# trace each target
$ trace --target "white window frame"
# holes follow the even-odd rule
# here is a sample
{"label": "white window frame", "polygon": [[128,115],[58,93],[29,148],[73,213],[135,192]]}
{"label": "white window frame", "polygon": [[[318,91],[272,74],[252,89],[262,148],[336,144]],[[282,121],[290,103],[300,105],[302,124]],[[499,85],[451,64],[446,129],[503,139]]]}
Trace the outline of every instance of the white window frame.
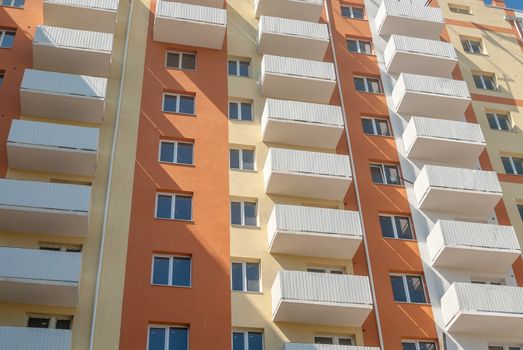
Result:
{"label": "white window frame", "polygon": [[[193,220],[194,215],[193,210],[193,195],[187,194],[183,194],[162,192],[158,192],[156,193],[155,202],[155,210],[154,215],[155,219],[166,220],[174,220],[179,221],[192,222]],[[176,196],[186,197],[190,197],[191,199],[191,218],[189,219],[182,219],[176,218],[174,217],[175,213],[176,200]],[[169,218],[165,218],[159,217],[157,216],[158,206],[158,199],[160,195],[165,196],[170,196],[172,197],[171,204],[171,217]]]}
{"label": "white window frame", "polygon": [[517,173],[517,170],[515,166],[514,159],[515,158],[523,159],[523,157],[518,157],[502,155],[501,154],[501,158],[508,158],[510,162],[511,167],[513,172],[508,175],[523,175],[523,173],[521,174]]}
{"label": "white window frame", "polygon": [[[373,134],[368,134],[366,135],[380,136],[385,137],[389,137],[393,136],[392,134],[392,130],[391,125],[389,119],[383,118],[378,118],[364,116],[360,119],[371,120],[373,129]],[[377,122],[378,121],[383,121],[387,124],[388,132],[389,130],[389,135],[385,135],[378,133]]]}
{"label": "white window frame", "polygon": [[[158,161],[162,163],[171,164],[190,165],[194,165],[194,143],[190,142],[178,141],[169,140],[161,139],[159,142]],[[179,163],[177,162],[178,144],[184,144],[191,145],[192,147],[192,162],[190,163]],[[163,160],[161,160],[162,143],[169,143],[174,144],[174,158],[172,162]]]}
{"label": "white window frame", "polygon": [[[167,50],[165,56],[165,67],[169,69],[174,69],[192,71],[196,71],[197,60],[197,56],[196,52],[190,52],[171,50]],[[182,67],[183,55],[190,55],[194,56],[195,60],[195,67],[194,69],[184,68]],[[179,58],[177,63],[177,67],[168,66],[167,61],[168,63],[168,57],[169,53],[178,54],[179,54]]]}
{"label": "white window frame", "polygon": [[[403,302],[404,301],[396,301],[395,299],[395,302],[402,303],[425,304],[429,303],[428,302],[427,293],[425,286],[425,281],[422,275],[414,274],[416,273],[410,274],[390,273],[389,275],[391,276],[402,277],[402,282],[406,297],[407,300]],[[419,277],[421,280],[425,302],[426,303],[414,302],[412,301],[408,287],[407,281],[407,277]]]}
{"label": "white window frame", "polygon": [[233,337],[234,333],[242,333],[244,337],[244,349],[242,350],[249,350],[249,348],[248,337],[249,333],[261,333],[262,337],[261,336],[262,342],[262,350],[265,349],[264,334],[263,330],[250,330],[236,329],[234,327],[231,333],[231,346],[233,343]]}
{"label": "white window frame", "polygon": [[[250,59],[246,58],[236,58],[232,57],[234,58],[228,58],[227,64],[227,71],[229,76],[240,77],[248,78],[251,77],[252,73],[252,62]],[[248,69],[248,74],[249,75],[245,76],[240,75],[240,62],[247,62],[249,66]],[[229,69],[229,64],[230,60],[235,62],[236,70],[235,74],[229,74],[228,67]]]}
{"label": "white window frame", "polygon": [[471,15],[471,11],[470,6],[458,4],[450,3],[448,5],[450,11],[454,13]]}
{"label": "white window frame", "polygon": [[[184,255],[175,255],[157,254],[153,254],[152,258],[151,271],[151,277],[150,284],[156,286],[164,286],[184,288],[192,288],[193,267],[192,256]],[[174,265],[174,258],[186,258],[190,259],[190,266],[189,285],[187,286],[177,285],[173,285],[172,276]],[[154,283],[154,266],[155,258],[169,258],[168,285]]]}
{"label": "white window frame", "polygon": [[[496,123],[497,129],[492,129],[490,130],[507,131],[512,131],[513,129],[511,118],[509,113],[502,113],[490,112],[486,112],[487,120],[488,123],[488,114],[493,115]],[[510,127],[510,129],[508,130],[502,129],[499,121],[500,117],[506,117],[508,124]]]}
{"label": "white window frame", "polygon": [[[498,86],[497,81],[495,74],[485,73],[477,72],[479,73],[472,73],[474,81],[475,81],[474,77],[479,77],[482,87],[480,88],[476,87],[476,85],[474,85],[476,88],[485,90],[490,91],[496,91],[498,90]],[[486,88],[485,77],[487,77],[492,78],[494,87],[494,89],[488,89]]]}
{"label": "white window frame", "polygon": [[169,329],[172,328],[178,328],[187,329],[188,346],[186,350],[189,350],[190,346],[190,327],[188,326],[176,325],[166,325],[150,324],[148,325],[147,334],[147,350],[149,350],[149,345],[150,329],[153,328],[161,328],[165,329],[165,339],[164,343],[165,345],[164,350],[168,350],[169,348]]}
{"label": "white window frame", "polygon": [[[243,100],[245,101],[239,100],[229,100],[228,107],[228,119],[232,121],[239,122],[254,122],[255,117],[254,119],[253,101],[251,100]],[[251,114],[251,120],[245,119],[243,119],[242,115],[241,104],[250,104]],[[230,104],[236,104],[238,109],[238,115],[239,119],[231,119],[230,114]]]}
{"label": "white window frame", "polygon": [[[365,20],[366,18],[366,14],[365,9],[364,7],[349,5],[341,5],[340,8],[340,14],[342,13],[341,8],[345,8],[349,9],[350,15],[349,17],[342,16],[343,18],[347,18],[359,20]],[[354,8],[357,8],[362,10],[363,14],[363,18],[360,18],[354,17]]]}
{"label": "white window frame", "polygon": [[29,313],[27,314],[26,315],[26,320],[25,324],[26,324],[25,328],[34,328],[32,327],[28,327],[27,325],[29,321],[30,318],[45,318],[49,319],[49,327],[46,329],[56,329],[56,326],[57,320],[69,320],[71,323],[71,330],[72,328],[73,316],[61,315],[38,314],[36,313]]}
{"label": "white window frame", "polygon": [[[237,199],[231,199],[230,201],[232,207],[232,203],[240,203],[241,223],[242,224],[233,224],[232,221],[232,214],[230,220],[232,226],[251,227],[259,227],[259,217],[258,210],[259,210],[258,206],[258,202],[256,201]],[[256,218],[256,224],[254,225],[246,225],[245,222],[245,203],[254,204],[255,204],[256,215],[255,220]]]}
{"label": "white window frame", "polygon": [[522,345],[520,344],[509,345],[495,344],[488,344],[488,349],[490,350],[490,347],[500,347],[504,349],[505,350],[510,350],[510,348],[516,348],[519,350],[523,350]]}
{"label": "white window frame", "polygon": [[[229,150],[235,150],[239,151],[239,168],[232,168],[231,166],[230,151],[229,154],[229,166],[230,170],[239,171],[255,172],[256,170],[256,154],[255,149],[250,148],[234,147],[230,147]],[[253,153],[253,169],[244,169],[243,160],[243,155],[244,151],[248,151]]]}
{"label": "white window frame", "polygon": [[0,49],[10,49],[13,47],[4,47],[3,44],[5,36],[5,35],[7,32],[14,33],[14,36],[16,36],[16,30],[4,29],[0,29]]}
{"label": "white window frame", "polygon": [[[162,112],[167,113],[173,113],[187,115],[195,115],[196,109],[196,100],[195,96],[191,95],[180,94],[172,93],[164,93],[162,97]],[[189,97],[193,99],[193,113],[190,113],[180,112],[180,103],[181,97]],[[176,97],[176,107],[175,111],[166,111],[165,108],[165,97],[167,96]]]}
{"label": "white window frame", "polygon": [[[467,49],[465,49],[465,52],[472,54],[478,54],[483,55],[485,54],[485,50],[483,44],[483,42],[481,38],[475,38],[461,37],[460,40],[463,46],[463,42],[465,42],[466,43]],[[473,51],[472,42],[477,43],[478,43],[480,48],[480,52],[479,53]]]}
{"label": "white window frame", "polygon": [[470,279],[470,283],[474,284],[495,285],[503,285],[501,286],[507,285],[505,278],[499,278],[485,277],[471,276]]}
{"label": "white window frame", "polygon": [[[232,292],[251,293],[260,293],[263,291],[262,280],[262,276],[261,261],[246,260],[236,259],[231,259],[230,270],[231,268],[231,288],[230,286]],[[259,277],[258,281],[259,291],[247,290],[247,263],[252,264],[257,264],[258,266]],[[242,265],[242,290],[233,290],[232,265],[234,263]]]}
{"label": "white window frame", "polygon": [[[355,41],[357,45],[357,51],[352,51],[348,50],[349,52],[354,53],[356,53],[366,55],[372,55],[373,53],[373,47],[372,42],[371,40],[354,38],[349,37],[346,39],[347,43],[347,49],[348,49],[348,41]],[[369,53],[361,51],[361,43],[368,43],[370,48],[370,52]]]}
{"label": "white window frame", "polygon": [[339,335],[325,334],[322,333],[318,334],[314,334],[313,339],[314,337],[314,343],[316,337],[326,338],[330,338],[333,340],[333,344],[331,345],[340,345],[339,342],[340,339],[350,339],[351,343],[351,346],[355,346],[356,344],[354,335]]}
{"label": "white window frame", "polygon": [[81,253],[83,248],[82,245],[78,245],[70,244],[67,245],[54,243],[40,242],[39,244],[39,248],[43,250],[45,250],[45,248],[56,249],[58,248],[60,252],[66,252],[69,250],[78,250],[80,254]]}
{"label": "white window frame", "polygon": [[[404,240],[407,241],[411,241],[416,239],[413,231],[413,227],[411,219],[409,216],[400,215],[382,214],[378,214],[378,218],[383,217],[390,217],[391,219],[393,230],[394,239]],[[398,233],[399,231],[396,225],[396,221],[395,218],[405,218],[408,220],[411,233],[412,237],[410,238],[400,238]],[[391,237],[382,236],[384,237],[382,238],[388,238],[390,239]]]}
{"label": "white window frame", "polygon": [[[384,181],[383,183],[374,183],[377,184],[385,185],[402,186],[403,182],[401,173],[399,165],[395,164],[387,163],[370,163],[368,168],[376,167],[374,168],[379,167]],[[399,183],[389,183],[385,171],[385,166],[396,167],[398,174]],[[371,176],[372,178],[372,174],[371,172]]]}
{"label": "white window frame", "polygon": [[[311,265],[313,266],[307,266],[307,272],[316,273],[334,274],[339,275],[346,275],[345,270],[341,267],[333,267],[317,266]],[[310,272],[311,269],[318,270],[323,270],[323,272],[311,271]]]}
{"label": "white window frame", "polygon": [[401,342],[403,346],[403,343],[414,343],[416,347],[416,350],[420,350],[420,343],[434,343],[435,347],[436,345],[436,350],[438,349],[438,345],[436,341],[430,340],[419,340],[403,339]]}
{"label": "white window frame", "polygon": [[[357,75],[352,78],[358,78],[363,79],[365,88],[365,91],[361,91],[356,89],[357,92],[363,92],[377,94],[383,94],[383,88],[382,83],[380,78],[376,77],[372,77],[362,76]],[[376,91],[370,91],[369,86],[370,88],[371,84],[369,84],[369,79],[376,80],[377,80],[379,88],[379,91],[375,92]]]}

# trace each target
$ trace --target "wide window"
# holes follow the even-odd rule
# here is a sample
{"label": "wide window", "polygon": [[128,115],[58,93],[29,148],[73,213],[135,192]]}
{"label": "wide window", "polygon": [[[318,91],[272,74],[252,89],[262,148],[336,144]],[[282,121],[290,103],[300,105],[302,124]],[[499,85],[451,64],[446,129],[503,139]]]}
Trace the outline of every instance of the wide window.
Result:
{"label": "wide window", "polygon": [[341,12],[342,16],[346,18],[359,19],[364,19],[364,8],[362,7],[348,6],[341,6]]}
{"label": "wide window", "polygon": [[426,299],[422,276],[416,275],[401,275],[391,275],[390,277],[394,296],[394,300],[398,302],[417,303],[426,303]]}
{"label": "wide window", "polygon": [[160,149],[159,160],[162,162],[181,164],[193,164],[193,151],[194,145],[191,143],[182,142],[166,141],[160,141]]}
{"label": "wide window", "polygon": [[414,239],[411,227],[410,218],[405,216],[381,215],[380,214],[379,219],[383,238],[384,237],[400,239]]}
{"label": "wide window", "polygon": [[449,4],[449,10],[452,12],[462,14],[470,14],[470,8],[469,6],[453,4]]}
{"label": "wide window", "polygon": [[166,66],[169,68],[179,69],[186,70],[196,70],[196,54],[188,52],[182,52],[168,51],[166,54]]}
{"label": "wide window", "polygon": [[320,344],[341,345],[353,345],[355,344],[353,338],[354,337],[346,336],[341,336],[321,335],[317,335],[319,336],[314,336],[314,343],[316,344]]}
{"label": "wide window", "polygon": [[373,183],[382,184],[389,184],[398,185],[402,184],[400,176],[399,168],[397,165],[385,164],[370,164],[371,175]]}
{"label": "wide window", "polygon": [[350,52],[364,54],[372,54],[372,45],[370,41],[369,40],[355,39],[347,39],[347,47]]}
{"label": "wide window", "polygon": [[334,268],[314,267],[310,267],[306,269],[309,272],[319,273],[336,274],[344,274],[344,272],[342,268]]}
{"label": "wide window", "polygon": [[0,48],[12,48],[14,43],[15,33],[15,31],[5,30],[0,30]]}
{"label": "wide window", "polygon": [[523,175],[523,158],[517,157],[508,156],[505,156],[501,157],[504,168],[506,173],[508,174],[519,175]]}
{"label": "wide window", "polygon": [[516,346],[498,345],[491,345],[493,346],[488,346],[488,350],[521,350],[521,348],[520,346]]}
{"label": "wide window", "polygon": [[189,350],[189,327],[175,326],[170,327],[160,326],[149,326],[148,346],[148,350]]}
{"label": "wide window", "polygon": [[60,316],[42,315],[32,314],[27,316],[27,327],[32,328],[40,328],[59,329],[70,330],[72,323],[72,316]]}
{"label": "wide window", "polygon": [[253,121],[252,102],[245,102],[229,101],[229,119],[233,120],[244,121]]}
{"label": "wide window", "polygon": [[435,342],[431,341],[423,341],[405,340],[407,341],[402,341],[402,350],[437,350],[437,346]]}
{"label": "wide window", "polygon": [[362,119],[363,132],[366,134],[373,135],[387,136],[391,136],[391,130],[390,125],[388,120],[386,119],[370,118],[366,117]]}
{"label": "wide window", "polygon": [[250,61],[245,59],[229,59],[228,64],[228,74],[232,76],[237,76],[246,77],[250,76]]}
{"label": "wide window", "polygon": [[40,250],[52,251],[67,252],[81,252],[82,250],[82,245],[65,245],[59,244],[45,243],[41,243],[39,247]]}
{"label": "wide window", "polygon": [[481,39],[461,39],[461,41],[463,48],[466,52],[472,53],[481,54],[483,53],[483,49],[481,41]]}
{"label": "wide window", "polygon": [[2,6],[12,7],[23,8],[25,3],[25,0],[2,0],[0,4]]}
{"label": "wide window", "polygon": [[195,97],[193,96],[172,94],[164,94],[163,103],[163,111],[166,112],[184,114],[188,114],[192,115],[195,114]]}
{"label": "wide window", "polygon": [[259,263],[251,262],[232,262],[231,266],[232,286],[232,290],[236,291],[251,292],[260,292],[260,268]]}
{"label": "wide window", "polygon": [[254,150],[248,149],[241,149],[233,148],[229,150],[230,156],[230,169],[249,170],[253,171],[255,167],[254,166]]}
{"label": "wide window", "polygon": [[495,76],[491,74],[486,73],[484,74],[473,74],[473,77],[476,88],[480,89],[489,90],[496,90],[496,87]]}
{"label": "wide window", "polygon": [[263,332],[243,331],[233,331],[232,338],[232,344],[233,350],[263,350]]}
{"label": "wide window", "polygon": [[231,225],[252,226],[257,226],[257,202],[241,201],[231,201]]}
{"label": "wide window", "polygon": [[182,286],[185,287],[191,286],[191,257],[183,256],[154,256],[153,261],[153,270],[152,283],[158,285]]}
{"label": "wide window", "polygon": [[157,199],[156,218],[168,219],[177,220],[192,220],[192,197],[187,195],[167,194],[158,194]]}
{"label": "wide window", "polygon": [[361,92],[378,93],[382,93],[382,89],[380,80],[378,78],[368,77],[361,77],[355,76],[354,79],[355,88],[356,90]]}
{"label": "wide window", "polygon": [[498,113],[486,113],[489,125],[491,129],[507,131],[512,131],[512,128],[509,116],[508,114]]}

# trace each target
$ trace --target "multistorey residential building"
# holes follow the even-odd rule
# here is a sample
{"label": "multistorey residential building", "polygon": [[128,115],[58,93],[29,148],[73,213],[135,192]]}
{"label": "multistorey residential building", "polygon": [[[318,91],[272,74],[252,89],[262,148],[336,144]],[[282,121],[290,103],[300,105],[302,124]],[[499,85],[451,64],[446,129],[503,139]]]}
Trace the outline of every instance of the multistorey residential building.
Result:
{"label": "multistorey residential building", "polygon": [[192,0],[0,0],[0,349],[82,350],[109,349],[185,350],[189,349],[278,350],[517,350],[523,348],[523,265],[520,246],[523,240],[523,139],[521,135],[523,16],[496,0],[490,6],[479,0]]}

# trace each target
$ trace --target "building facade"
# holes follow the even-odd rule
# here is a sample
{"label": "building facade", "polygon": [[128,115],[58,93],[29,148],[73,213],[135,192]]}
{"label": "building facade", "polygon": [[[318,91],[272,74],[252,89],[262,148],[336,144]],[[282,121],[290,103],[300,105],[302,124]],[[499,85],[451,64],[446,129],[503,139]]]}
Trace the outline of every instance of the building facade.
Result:
{"label": "building facade", "polygon": [[357,350],[515,350],[523,348],[523,180],[523,82],[523,13],[508,9],[501,0],[486,5],[482,0],[254,0],[121,0],[4,0],[0,2],[0,348],[58,350],[110,349]]}

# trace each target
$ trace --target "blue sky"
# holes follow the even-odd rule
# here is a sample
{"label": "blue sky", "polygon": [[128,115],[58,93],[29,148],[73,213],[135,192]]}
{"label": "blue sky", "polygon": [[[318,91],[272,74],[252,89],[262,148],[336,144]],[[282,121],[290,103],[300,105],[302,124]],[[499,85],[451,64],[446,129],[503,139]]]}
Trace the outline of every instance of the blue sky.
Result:
{"label": "blue sky", "polygon": [[[523,0],[505,0],[506,7],[509,8],[523,10]],[[493,1],[491,0],[485,0],[483,1],[487,4],[489,4]]]}

